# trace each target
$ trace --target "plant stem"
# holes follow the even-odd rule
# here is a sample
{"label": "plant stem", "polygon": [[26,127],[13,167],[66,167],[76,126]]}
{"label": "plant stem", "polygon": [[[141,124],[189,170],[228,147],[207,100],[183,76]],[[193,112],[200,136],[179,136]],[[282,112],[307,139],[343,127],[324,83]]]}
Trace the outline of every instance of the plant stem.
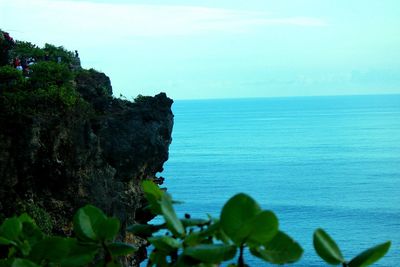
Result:
{"label": "plant stem", "polygon": [[178,250],[173,251],[170,255],[171,257],[171,262],[174,263],[176,263],[178,259]]}
{"label": "plant stem", "polygon": [[104,266],[108,265],[107,264],[107,263],[111,263],[112,261],[112,256],[109,250],[104,241],[102,242],[102,246],[105,252],[105,259],[104,257],[105,264]]}
{"label": "plant stem", "polygon": [[240,248],[240,252],[238,260],[238,267],[243,267],[245,266],[244,261],[243,254],[244,248],[244,244],[241,244]]}

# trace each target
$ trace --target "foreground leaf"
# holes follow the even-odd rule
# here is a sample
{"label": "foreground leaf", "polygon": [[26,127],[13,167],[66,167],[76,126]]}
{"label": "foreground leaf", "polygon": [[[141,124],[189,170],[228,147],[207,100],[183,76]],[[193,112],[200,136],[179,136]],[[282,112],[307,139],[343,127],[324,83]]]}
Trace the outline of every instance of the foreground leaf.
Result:
{"label": "foreground leaf", "polygon": [[345,261],[339,248],[333,239],[322,229],[317,229],[314,233],[313,240],[313,244],[316,251],[319,256],[328,263],[333,265],[337,265],[341,263],[344,263]]}
{"label": "foreground leaf", "polygon": [[153,182],[149,180],[146,180],[142,182],[142,187],[145,195],[150,205],[150,209],[153,214],[157,215],[161,215],[161,208],[159,202],[164,192],[160,190],[160,188]]}
{"label": "foreground leaf", "polygon": [[11,267],[38,267],[40,266],[34,263],[34,262],[24,259],[15,259],[12,264]]}
{"label": "foreground leaf", "polygon": [[349,262],[348,266],[351,267],[365,267],[370,265],[377,261],[385,255],[388,251],[391,245],[390,241],[381,244],[364,251]]}
{"label": "foreground leaf", "polygon": [[219,263],[231,259],[235,256],[237,248],[233,245],[215,244],[202,244],[192,247],[186,248],[183,253],[186,255],[205,263]]}
{"label": "foreground leaf", "polygon": [[107,246],[110,252],[114,257],[119,256],[123,256],[131,254],[138,250],[137,249],[137,248],[132,245],[126,243],[116,242],[111,244],[110,244]]}
{"label": "foreground leaf", "polygon": [[[240,193],[229,199],[222,209],[220,217],[220,224],[222,229],[237,245],[241,245],[247,237],[248,233],[244,233],[242,230],[255,216],[261,212],[260,206],[249,196],[245,194]],[[250,233],[250,228],[246,230]]]}
{"label": "foreground leaf", "polygon": [[22,213],[24,214],[21,214],[18,218],[21,223],[28,223],[35,224],[35,221],[26,213]]}
{"label": "foreground leaf", "polygon": [[68,238],[69,248],[70,246],[70,251],[68,255],[61,260],[60,265],[62,267],[73,267],[88,266],[88,264],[92,262],[95,256],[98,252],[100,248],[96,245],[92,244],[80,244],[76,239],[72,238]]}
{"label": "foreground leaf", "polygon": [[94,240],[98,240],[98,236],[96,233],[100,227],[100,226],[106,218],[105,214],[99,209],[91,205],[86,205],[86,206],[78,210],[74,217],[73,222],[74,231],[78,237],[84,240],[87,239]]}
{"label": "foreground leaf", "polygon": [[18,218],[14,217],[12,218],[10,218],[6,219],[0,227],[0,235],[5,238],[9,240],[15,241],[21,233],[22,231],[22,224]]}
{"label": "foreground leaf", "polygon": [[166,193],[164,193],[161,198],[161,207],[162,213],[167,225],[169,230],[175,235],[180,237],[185,235],[185,230],[182,224],[182,223],[177,216],[173,207],[171,197]]}
{"label": "foreground leaf", "polygon": [[250,229],[250,233],[246,237],[246,242],[260,245],[265,243],[269,241],[278,233],[278,229],[279,225],[278,220],[274,213],[270,211],[263,211],[257,215],[249,224]]}
{"label": "foreground leaf", "polygon": [[94,229],[96,233],[101,240],[105,240],[110,241],[114,240],[118,233],[120,228],[120,221],[116,218],[106,218],[106,219],[100,222],[97,229]]}
{"label": "foreground leaf", "polygon": [[34,262],[39,263],[44,259],[55,262],[59,262],[68,255],[71,248],[69,242],[66,238],[56,237],[49,237],[38,242],[33,246],[30,254],[31,258]]}
{"label": "foreground leaf", "polygon": [[165,254],[153,251],[150,255],[149,257],[149,261],[147,265],[147,267],[152,266],[157,266],[164,267],[168,266],[167,257]]}
{"label": "foreground leaf", "polygon": [[152,237],[148,239],[149,242],[154,245],[154,247],[161,251],[165,252],[167,254],[177,249],[181,246],[179,241],[169,236],[155,236],[157,237]]}
{"label": "foreground leaf", "polygon": [[0,237],[0,245],[16,245],[14,246],[18,245],[13,241],[5,238],[4,237]]}
{"label": "foreground leaf", "polygon": [[264,248],[251,248],[250,250],[253,255],[273,264],[281,264],[292,263],[297,261],[302,257],[303,250],[299,244],[286,234],[283,232],[279,231],[274,237],[271,241],[264,245]]}

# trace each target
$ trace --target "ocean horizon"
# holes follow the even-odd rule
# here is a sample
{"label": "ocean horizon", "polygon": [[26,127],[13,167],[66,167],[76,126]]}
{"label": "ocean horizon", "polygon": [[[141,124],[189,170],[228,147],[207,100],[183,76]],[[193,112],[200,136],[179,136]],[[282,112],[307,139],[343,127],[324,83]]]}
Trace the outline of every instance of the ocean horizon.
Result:
{"label": "ocean horizon", "polygon": [[[161,175],[166,178],[165,185],[174,198],[185,202],[176,206],[178,214],[190,213],[194,217],[206,218],[208,213],[217,218],[224,203],[236,193],[243,192],[250,195],[260,203],[263,208],[273,210],[280,220],[280,227],[302,245],[305,251],[301,260],[292,266],[324,266],[322,260],[317,257],[312,246],[312,235],[315,228],[323,227],[337,242],[347,260],[371,246],[391,240],[393,245],[387,255],[373,266],[396,266],[400,260],[400,95],[331,96],[192,100],[178,100],[173,104],[174,120],[173,139],[170,149],[170,156]],[[269,265],[246,254],[245,262],[251,266]]]}

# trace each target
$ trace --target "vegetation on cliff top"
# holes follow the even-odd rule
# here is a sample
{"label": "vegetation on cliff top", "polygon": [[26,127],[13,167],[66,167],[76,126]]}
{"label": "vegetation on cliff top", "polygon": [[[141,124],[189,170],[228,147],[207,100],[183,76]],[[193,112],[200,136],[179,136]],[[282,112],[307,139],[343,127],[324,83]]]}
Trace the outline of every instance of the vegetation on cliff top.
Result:
{"label": "vegetation on cliff top", "polygon": [[48,112],[50,108],[56,113],[64,111],[70,111],[84,107],[84,102],[80,95],[76,90],[74,80],[81,70],[78,64],[78,60],[73,53],[66,50],[62,47],[57,47],[52,45],[46,44],[44,48],[40,48],[28,42],[15,41],[3,32],[0,31],[0,44],[2,48],[0,57],[0,104],[2,107],[2,112],[6,112],[22,114],[34,114],[42,112]]}

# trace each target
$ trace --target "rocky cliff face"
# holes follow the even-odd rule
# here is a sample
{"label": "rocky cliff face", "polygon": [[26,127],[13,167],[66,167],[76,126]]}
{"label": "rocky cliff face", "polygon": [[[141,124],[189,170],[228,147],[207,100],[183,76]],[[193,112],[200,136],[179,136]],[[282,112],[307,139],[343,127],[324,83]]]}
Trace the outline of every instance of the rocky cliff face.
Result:
{"label": "rocky cliff face", "polygon": [[[0,217],[11,216],[15,213],[26,211],[33,215],[44,230],[50,232],[70,234],[72,216],[77,209],[85,204],[90,203],[102,209],[105,213],[118,217],[124,227],[135,222],[145,223],[151,217],[143,210],[144,200],[139,184],[141,180],[155,177],[157,173],[162,171],[164,162],[168,159],[168,149],[171,142],[171,135],[173,124],[173,115],[171,111],[172,100],[162,93],[153,97],[142,97],[134,102],[113,98],[110,80],[106,75],[93,70],[83,70],[75,75],[73,86],[84,100],[79,108],[68,109],[53,107],[47,110],[46,103],[37,103],[38,111],[14,111],[13,103],[10,98],[0,94]],[[120,236],[137,244],[143,241],[133,237]],[[126,265],[135,265],[144,254],[138,256]]]}

